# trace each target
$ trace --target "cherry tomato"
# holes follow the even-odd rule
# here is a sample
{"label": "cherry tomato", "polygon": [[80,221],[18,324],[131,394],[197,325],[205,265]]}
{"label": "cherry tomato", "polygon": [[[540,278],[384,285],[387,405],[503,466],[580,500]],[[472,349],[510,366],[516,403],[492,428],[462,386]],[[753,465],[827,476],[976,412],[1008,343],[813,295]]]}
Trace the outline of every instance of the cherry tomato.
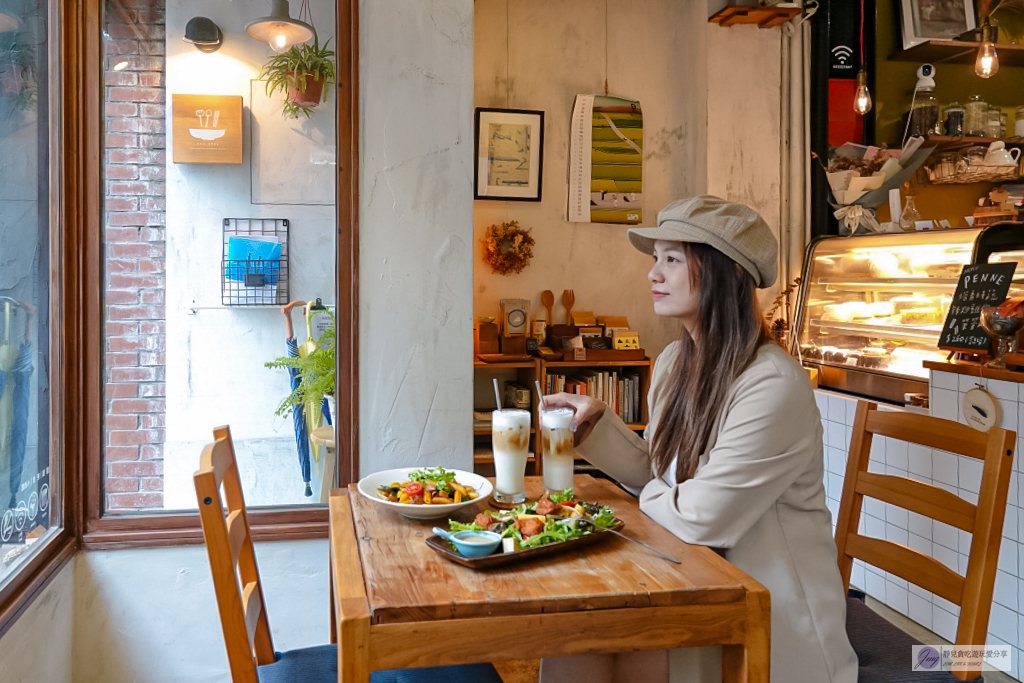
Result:
{"label": "cherry tomato", "polygon": [[423,485],[419,482],[411,482],[405,486],[405,491],[409,496],[420,495],[423,491]]}
{"label": "cherry tomato", "polygon": [[576,504],[572,502],[566,501],[565,501],[560,504],[561,506],[574,509]]}

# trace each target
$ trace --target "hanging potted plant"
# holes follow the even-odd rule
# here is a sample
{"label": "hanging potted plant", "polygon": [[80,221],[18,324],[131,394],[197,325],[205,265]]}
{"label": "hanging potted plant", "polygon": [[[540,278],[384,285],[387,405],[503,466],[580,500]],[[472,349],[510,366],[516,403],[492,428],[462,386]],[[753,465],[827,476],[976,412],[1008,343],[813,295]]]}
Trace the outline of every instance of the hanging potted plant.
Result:
{"label": "hanging potted plant", "polygon": [[336,80],[334,59],[335,55],[334,51],[329,49],[330,38],[321,46],[314,31],[314,44],[303,44],[295,45],[285,52],[270,59],[261,71],[260,79],[266,80],[266,91],[269,97],[279,90],[286,95],[282,113],[287,117],[297,118],[300,113],[309,118],[313,108],[328,98],[325,86],[332,86]]}

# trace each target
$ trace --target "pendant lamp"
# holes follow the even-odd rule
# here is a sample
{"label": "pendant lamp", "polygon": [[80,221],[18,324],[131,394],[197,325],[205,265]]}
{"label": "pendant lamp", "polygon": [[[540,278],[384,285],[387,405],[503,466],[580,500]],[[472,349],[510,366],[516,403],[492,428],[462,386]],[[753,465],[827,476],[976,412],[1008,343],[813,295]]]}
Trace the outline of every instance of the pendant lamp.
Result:
{"label": "pendant lamp", "polygon": [[989,78],[999,71],[999,63],[997,53],[995,48],[996,32],[996,27],[992,26],[988,16],[986,16],[981,30],[981,44],[978,51],[975,67],[975,74],[982,78]]}
{"label": "pendant lamp", "polygon": [[247,25],[246,32],[251,37],[268,43],[271,48],[278,53],[286,52],[294,45],[307,42],[314,37],[313,27],[307,23],[290,17],[288,0],[272,0],[272,7],[270,15],[258,19]]}

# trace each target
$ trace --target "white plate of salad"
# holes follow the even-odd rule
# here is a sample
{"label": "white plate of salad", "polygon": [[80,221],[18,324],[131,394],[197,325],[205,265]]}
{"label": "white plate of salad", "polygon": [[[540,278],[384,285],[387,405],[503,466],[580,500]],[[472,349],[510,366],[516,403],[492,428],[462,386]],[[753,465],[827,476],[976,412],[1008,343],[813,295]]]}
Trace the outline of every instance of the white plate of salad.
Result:
{"label": "white plate of salad", "polygon": [[493,487],[487,479],[477,474],[460,470],[437,467],[401,468],[381,471],[364,477],[357,485],[359,492],[367,498],[412,519],[433,519],[448,516],[463,508],[486,500],[493,493]]}

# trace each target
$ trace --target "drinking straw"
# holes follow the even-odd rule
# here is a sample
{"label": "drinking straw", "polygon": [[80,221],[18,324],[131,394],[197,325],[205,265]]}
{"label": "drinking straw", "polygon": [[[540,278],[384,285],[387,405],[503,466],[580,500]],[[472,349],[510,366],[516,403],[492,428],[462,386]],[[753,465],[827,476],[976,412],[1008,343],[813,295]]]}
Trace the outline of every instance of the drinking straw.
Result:
{"label": "drinking straw", "polygon": [[502,410],[502,406],[498,384],[497,378],[493,378],[493,385],[496,402],[497,408],[498,410]]}
{"label": "drinking straw", "polygon": [[547,408],[543,393],[542,394],[541,386],[539,380],[535,380],[535,386],[543,409],[546,410]]}

